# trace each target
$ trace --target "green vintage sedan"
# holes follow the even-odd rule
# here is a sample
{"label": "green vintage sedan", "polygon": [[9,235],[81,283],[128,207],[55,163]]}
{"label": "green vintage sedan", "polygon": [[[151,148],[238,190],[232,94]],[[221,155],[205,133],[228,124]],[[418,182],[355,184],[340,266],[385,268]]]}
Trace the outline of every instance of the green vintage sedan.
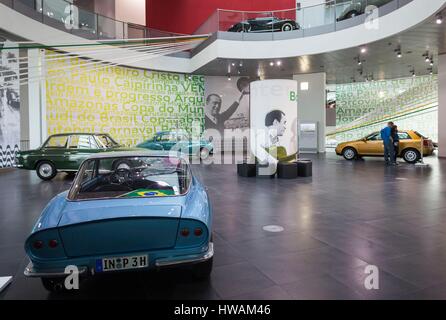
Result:
{"label": "green vintage sedan", "polygon": [[54,178],[58,172],[63,172],[72,173],[77,172],[84,159],[93,154],[99,152],[131,150],[122,147],[107,134],[75,133],[66,133],[64,134],[58,134],[50,136],[40,148],[33,150],[19,152],[16,157],[16,167],[29,170],[36,170],[38,176],[43,180],[50,180]]}

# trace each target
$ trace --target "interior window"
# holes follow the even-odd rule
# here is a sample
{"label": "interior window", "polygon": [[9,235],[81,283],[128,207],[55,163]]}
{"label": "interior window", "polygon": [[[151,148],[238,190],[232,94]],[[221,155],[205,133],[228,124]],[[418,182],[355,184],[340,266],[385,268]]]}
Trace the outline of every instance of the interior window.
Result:
{"label": "interior window", "polygon": [[77,149],[79,140],[79,136],[77,135],[72,135],[70,138],[69,148],[72,149]]}
{"label": "interior window", "polygon": [[170,133],[166,134],[164,134],[160,136],[159,141],[163,142],[167,142],[174,141],[175,139],[175,135]]}
{"label": "interior window", "polygon": [[377,133],[372,135],[366,140],[373,141],[381,141],[382,139],[381,134],[379,133]]}
{"label": "interior window", "polygon": [[111,147],[118,146],[118,143],[115,141],[110,137],[106,135],[97,135],[96,138],[106,147]]}
{"label": "interior window", "polygon": [[68,136],[52,136],[48,141],[45,146],[47,148],[66,148],[67,144]]}
{"label": "interior window", "polygon": [[410,140],[411,138],[407,132],[398,132],[399,139],[402,140]]}
{"label": "interior window", "polygon": [[89,136],[90,148],[93,149],[97,149],[99,148],[96,141],[93,136]]}
{"label": "interior window", "polygon": [[72,149],[98,149],[97,145],[92,136],[86,135],[75,135],[71,136],[70,141],[69,148]]}
{"label": "interior window", "polygon": [[178,134],[177,137],[178,137],[177,140],[180,141],[189,141],[189,137],[187,135],[183,134]]}

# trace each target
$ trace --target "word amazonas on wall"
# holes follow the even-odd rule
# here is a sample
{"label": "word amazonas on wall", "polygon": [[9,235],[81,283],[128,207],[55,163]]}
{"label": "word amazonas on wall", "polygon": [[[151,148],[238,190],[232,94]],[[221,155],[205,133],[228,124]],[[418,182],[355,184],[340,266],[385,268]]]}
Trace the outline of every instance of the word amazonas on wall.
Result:
{"label": "word amazonas on wall", "polygon": [[84,65],[88,63],[78,58],[68,58],[66,59],[50,60],[47,64],[46,94],[48,134],[67,132],[95,132],[108,133],[121,143],[127,145],[134,145],[152,136],[158,131],[171,130],[188,130],[193,122],[198,122],[204,130],[204,76],[177,74],[135,69],[117,66],[92,69],[91,65]]}

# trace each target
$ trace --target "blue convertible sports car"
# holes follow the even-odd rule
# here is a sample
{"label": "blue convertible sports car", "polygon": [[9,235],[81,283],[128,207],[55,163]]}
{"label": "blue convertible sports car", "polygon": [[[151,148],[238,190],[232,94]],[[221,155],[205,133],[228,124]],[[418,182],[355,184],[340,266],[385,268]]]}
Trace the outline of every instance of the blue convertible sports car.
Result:
{"label": "blue convertible sports car", "polygon": [[213,247],[211,232],[212,212],[208,197],[204,187],[192,174],[186,159],[179,156],[173,157],[166,152],[154,152],[142,151],[100,153],[92,156],[83,162],[70,190],[62,193],[53,198],[42,213],[25,244],[25,249],[31,261],[25,271],[25,275],[31,277],[40,277],[45,288],[51,291],[63,290],[67,266],[75,266],[81,276],[133,270],[141,270],[188,264],[192,266],[192,273],[199,278],[207,278],[212,271]]}

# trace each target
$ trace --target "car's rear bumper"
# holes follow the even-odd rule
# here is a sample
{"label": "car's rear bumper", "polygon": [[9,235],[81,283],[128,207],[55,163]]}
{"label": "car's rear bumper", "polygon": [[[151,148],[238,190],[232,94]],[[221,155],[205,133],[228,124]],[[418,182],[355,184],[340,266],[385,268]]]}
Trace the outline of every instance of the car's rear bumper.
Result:
{"label": "car's rear bumper", "polygon": [[[156,258],[150,263],[149,267],[142,269],[138,269],[122,270],[125,271],[130,271],[154,269],[168,267],[201,263],[211,259],[214,254],[214,249],[213,242],[210,242],[207,247],[206,251],[200,253],[181,255],[172,255],[166,258]],[[93,259],[90,257],[83,263],[79,261],[81,263],[72,263],[68,261],[65,263],[65,267],[63,267],[43,269],[36,268],[32,262],[30,262],[24,271],[24,275],[28,277],[38,277],[42,278],[55,277],[53,278],[61,277],[65,277],[69,274],[64,271],[66,266],[72,265],[77,267],[80,275],[92,275],[96,274],[94,264],[90,263],[102,257],[94,257]],[[114,272],[123,272],[118,270]]]}

